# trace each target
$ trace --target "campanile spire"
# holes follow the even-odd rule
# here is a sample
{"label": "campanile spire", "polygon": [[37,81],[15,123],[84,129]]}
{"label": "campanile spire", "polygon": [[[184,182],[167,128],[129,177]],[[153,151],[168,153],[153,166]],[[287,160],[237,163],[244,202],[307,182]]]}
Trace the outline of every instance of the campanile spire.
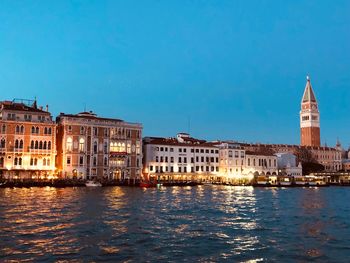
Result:
{"label": "campanile spire", "polygon": [[320,114],[318,110],[318,106],[317,102],[316,97],[312,88],[311,81],[309,75],[306,77],[307,81],[301,103],[300,119],[301,139],[301,146],[320,146]]}

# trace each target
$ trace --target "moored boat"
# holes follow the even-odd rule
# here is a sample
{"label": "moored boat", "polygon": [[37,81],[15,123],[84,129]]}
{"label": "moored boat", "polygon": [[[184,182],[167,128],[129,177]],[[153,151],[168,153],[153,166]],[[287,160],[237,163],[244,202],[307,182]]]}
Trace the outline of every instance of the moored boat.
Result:
{"label": "moored boat", "polygon": [[280,176],[279,179],[279,185],[282,186],[291,186],[292,184],[292,178],[288,176]]}
{"label": "moored boat", "polygon": [[88,181],[84,184],[88,187],[100,187],[103,185],[99,182],[95,181]]}

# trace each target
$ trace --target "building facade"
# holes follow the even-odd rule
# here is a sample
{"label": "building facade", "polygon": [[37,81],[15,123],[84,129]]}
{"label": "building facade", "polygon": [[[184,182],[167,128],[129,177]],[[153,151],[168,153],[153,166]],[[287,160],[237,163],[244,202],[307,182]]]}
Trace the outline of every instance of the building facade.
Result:
{"label": "building facade", "polygon": [[60,177],[65,178],[77,178],[90,180],[97,179],[128,180],[139,179],[141,174],[142,166],[142,125],[137,123],[131,123],[116,119],[98,117],[94,112],[83,112],[78,114],[66,114],[62,113],[56,118],[58,132],[57,135],[57,166]]}
{"label": "building facade", "polygon": [[14,100],[12,101],[4,101],[0,102],[0,176],[9,179],[43,179],[52,178],[55,172],[56,140],[56,125],[52,118],[47,105],[45,110],[41,107],[37,107],[37,102],[28,100]]}
{"label": "building facade", "polygon": [[219,149],[215,145],[215,143],[208,142],[190,137],[190,135],[186,133],[180,133],[174,138],[150,137],[145,137],[143,141],[143,146],[144,160],[143,158],[144,168],[143,173],[145,178],[147,179],[163,181],[181,181],[185,180],[200,181],[220,181],[219,166]]}
{"label": "building facade", "polygon": [[318,147],[321,145],[320,138],[320,114],[318,108],[318,104],[312,88],[310,79],[311,78],[307,77],[307,81],[301,103],[300,119],[301,141],[301,146],[305,146]]}
{"label": "building facade", "polygon": [[277,157],[274,155],[266,152],[250,151],[246,151],[240,144],[228,142],[224,142],[219,145],[220,166],[219,170],[221,175],[225,180],[226,182],[233,183],[240,183],[245,182],[249,183],[255,176],[262,175],[277,175]]}
{"label": "building facade", "polygon": [[277,159],[277,167],[279,174],[281,174],[289,176],[302,176],[302,167],[301,163],[297,164],[296,156],[293,154],[288,152],[286,153],[276,153]]}

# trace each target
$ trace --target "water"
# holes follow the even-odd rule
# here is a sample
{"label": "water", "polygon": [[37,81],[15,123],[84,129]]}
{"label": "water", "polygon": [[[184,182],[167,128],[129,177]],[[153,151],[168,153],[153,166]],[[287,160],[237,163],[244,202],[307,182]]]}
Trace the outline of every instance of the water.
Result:
{"label": "water", "polygon": [[207,262],[227,261],[232,262],[350,262],[350,188],[335,187],[323,188],[284,188],[286,189],[218,186],[200,186],[198,187],[178,187],[155,189],[112,187],[90,189],[86,188],[44,188],[0,189],[0,262],[12,261],[71,262],[101,261],[120,262],[162,262],[166,261]]}

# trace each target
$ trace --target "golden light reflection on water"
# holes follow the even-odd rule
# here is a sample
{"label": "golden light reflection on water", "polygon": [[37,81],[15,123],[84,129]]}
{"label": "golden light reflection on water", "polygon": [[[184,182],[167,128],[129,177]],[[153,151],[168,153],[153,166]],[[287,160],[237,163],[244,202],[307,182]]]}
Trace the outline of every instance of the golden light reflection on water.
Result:
{"label": "golden light reflection on water", "polygon": [[[15,261],[28,260],[35,261],[39,258],[44,262],[49,254],[56,261],[72,261],[76,260],[89,261],[109,260],[114,262],[134,259],[156,261],[169,261],[173,258],[184,259],[191,261],[216,262],[223,260],[245,262],[258,262],[264,260],[260,257],[266,253],[293,253],[297,251],[304,255],[304,259],[316,259],[327,254],[319,246],[329,241],[329,235],[323,231],[327,222],[323,219],[325,207],[329,206],[321,189],[258,189],[251,187],[213,186],[201,186],[197,187],[167,187],[147,189],[115,187],[95,189],[60,189],[48,188],[16,189],[0,189],[0,234],[2,241],[0,248],[0,263],[2,254],[7,259]],[[312,242],[300,247],[300,239]],[[285,248],[292,248],[292,252]]]}

